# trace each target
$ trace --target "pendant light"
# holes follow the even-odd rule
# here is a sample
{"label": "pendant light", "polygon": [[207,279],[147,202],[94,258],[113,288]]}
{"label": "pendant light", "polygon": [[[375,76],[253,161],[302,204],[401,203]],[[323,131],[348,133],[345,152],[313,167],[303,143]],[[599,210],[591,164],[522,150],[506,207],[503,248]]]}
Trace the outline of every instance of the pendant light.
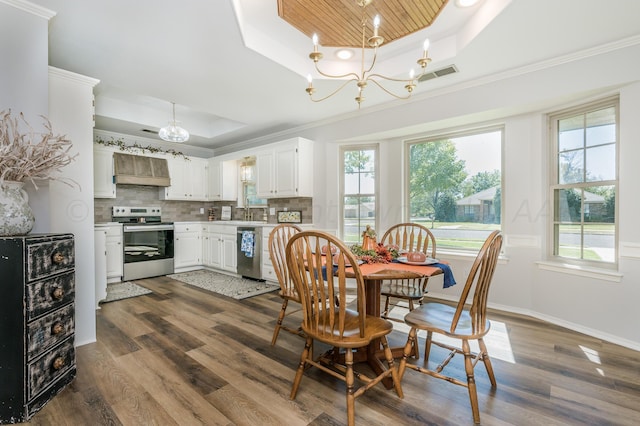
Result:
{"label": "pendant light", "polygon": [[186,130],[178,126],[175,117],[175,103],[172,102],[173,110],[173,119],[168,126],[162,127],[158,133],[160,138],[166,141],[173,142],[181,143],[187,141],[189,138],[189,132]]}

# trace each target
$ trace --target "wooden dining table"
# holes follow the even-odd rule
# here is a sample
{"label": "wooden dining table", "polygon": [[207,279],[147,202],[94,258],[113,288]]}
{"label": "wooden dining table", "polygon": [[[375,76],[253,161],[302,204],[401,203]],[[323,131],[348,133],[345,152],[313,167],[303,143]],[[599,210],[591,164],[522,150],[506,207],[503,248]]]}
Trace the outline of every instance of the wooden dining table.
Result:
{"label": "wooden dining table", "polygon": [[[383,280],[406,279],[437,276],[444,272],[439,267],[430,265],[414,265],[394,262],[392,263],[379,263],[363,264],[359,266],[364,279],[366,298],[366,309],[368,315],[377,316],[381,316],[381,288]],[[354,356],[354,362],[367,362],[372,369],[378,374],[386,369],[383,363],[384,358],[384,352],[379,339],[375,339],[365,350],[358,351]],[[403,347],[391,348],[394,358],[402,357]],[[391,377],[383,380],[384,385],[389,389],[393,386]],[[346,276],[354,276],[351,269],[346,269]]]}

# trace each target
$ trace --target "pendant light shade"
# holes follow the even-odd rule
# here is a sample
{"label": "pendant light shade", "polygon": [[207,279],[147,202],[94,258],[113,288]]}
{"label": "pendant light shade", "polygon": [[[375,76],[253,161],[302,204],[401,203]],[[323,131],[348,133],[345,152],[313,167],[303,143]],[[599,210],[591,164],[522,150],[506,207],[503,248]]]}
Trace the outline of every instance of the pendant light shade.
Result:
{"label": "pendant light shade", "polygon": [[178,126],[175,117],[175,103],[172,102],[173,110],[173,119],[168,126],[162,127],[158,133],[160,138],[166,141],[179,143],[187,141],[189,138],[189,132],[186,130]]}

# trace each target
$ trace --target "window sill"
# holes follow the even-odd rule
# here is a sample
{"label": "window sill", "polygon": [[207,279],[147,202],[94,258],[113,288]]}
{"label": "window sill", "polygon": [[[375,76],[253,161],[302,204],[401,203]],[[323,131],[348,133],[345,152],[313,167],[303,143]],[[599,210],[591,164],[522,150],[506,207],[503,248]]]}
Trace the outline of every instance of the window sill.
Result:
{"label": "window sill", "polygon": [[604,269],[593,268],[589,268],[581,266],[561,263],[557,262],[541,261],[536,262],[539,268],[544,270],[591,278],[614,282],[621,282],[624,275],[616,271]]}

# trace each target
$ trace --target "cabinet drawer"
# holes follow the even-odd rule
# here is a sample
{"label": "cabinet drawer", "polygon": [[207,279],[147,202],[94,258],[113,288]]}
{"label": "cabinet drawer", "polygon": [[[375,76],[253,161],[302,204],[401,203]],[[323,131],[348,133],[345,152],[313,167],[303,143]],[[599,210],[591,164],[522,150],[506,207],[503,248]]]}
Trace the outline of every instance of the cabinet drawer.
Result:
{"label": "cabinet drawer", "polygon": [[51,239],[40,242],[32,243],[27,246],[27,277],[28,281],[32,281],[40,279],[44,277],[67,271],[73,270],[75,265],[74,246],[74,242],[71,236],[69,238],[63,239]]}
{"label": "cabinet drawer", "polygon": [[27,399],[31,399],[64,374],[69,370],[75,367],[75,352],[73,335],[63,343],[41,357],[28,364],[28,394]]}
{"label": "cabinet drawer", "polygon": [[26,287],[26,300],[27,320],[29,321],[51,310],[53,310],[74,300],[75,294],[75,288],[74,284],[75,274],[71,270],[69,273],[57,276],[49,279],[28,284]]}
{"label": "cabinet drawer", "polygon": [[62,341],[74,333],[74,305],[70,304],[63,308],[28,324],[27,329],[27,358],[31,359]]}

